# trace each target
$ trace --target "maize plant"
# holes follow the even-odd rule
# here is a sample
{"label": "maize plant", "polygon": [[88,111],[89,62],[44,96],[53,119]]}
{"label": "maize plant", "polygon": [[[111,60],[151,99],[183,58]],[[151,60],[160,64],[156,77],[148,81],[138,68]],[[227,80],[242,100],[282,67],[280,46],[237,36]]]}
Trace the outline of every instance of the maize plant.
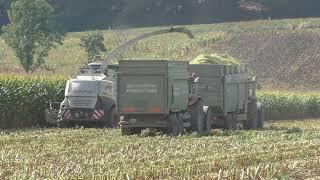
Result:
{"label": "maize plant", "polygon": [[[65,84],[66,80],[62,78],[49,78],[33,77],[29,78],[23,77],[0,76],[0,128],[8,128],[29,127],[39,125],[45,125],[44,114],[45,108],[49,106],[49,102],[60,102],[63,100]],[[265,113],[266,119],[283,119],[312,118],[316,118],[320,117],[320,93],[305,93],[307,94],[283,92],[275,91],[263,91],[258,93],[258,100],[264,104],[265,108]]]}
{"label": "maize plant", "polygon": [[259,92],[257,95],[259,101],[263,103],[265,107],[265,111],[266,119],[287,119],[308,118],[320,118],[320,93],[295,93],[275,91],[274,92],[270,91],[266,91],[264,92]]}
{"label": "maize plant", "polygon": [[40,125],[44,125],[44,109],[48,106],[50,101],[59,101],[63,98],[64,92],[65,80],[60,79],[36,78],[30,78],[8,77],[2,76],[4,77],[0,77],[0,128],[13,128],[31,126]]}

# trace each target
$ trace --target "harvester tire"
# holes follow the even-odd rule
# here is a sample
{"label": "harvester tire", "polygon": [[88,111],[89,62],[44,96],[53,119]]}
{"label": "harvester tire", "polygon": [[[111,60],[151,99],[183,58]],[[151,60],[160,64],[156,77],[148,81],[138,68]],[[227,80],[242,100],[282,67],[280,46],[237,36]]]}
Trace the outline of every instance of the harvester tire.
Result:
{"label": "harvester tire", "polygon": [[264,112],[264,108],[262,104],[258,102],[257,105],[257,112],[258,110],[257,114],[258,113],[257,117],[258,116],[257,128],[263,128],[264,120],[265,122],[264,116],[265,118],[264,114],[265,116]]}
{"label": "harvester tire", "polygon": [[248,109],[247,116],[246,129],[257,129],[258,125],[258,115],[257,104],[256,100],[252,100],[249,104],[248,102]]}
{"label": "harvester tire", "polygon": [[204,131],[204,116],[202,100],[198,100],[198,101],[194,103],[191,107],[191,128],[193,131],[197,131],[199,133],[203,133]]}

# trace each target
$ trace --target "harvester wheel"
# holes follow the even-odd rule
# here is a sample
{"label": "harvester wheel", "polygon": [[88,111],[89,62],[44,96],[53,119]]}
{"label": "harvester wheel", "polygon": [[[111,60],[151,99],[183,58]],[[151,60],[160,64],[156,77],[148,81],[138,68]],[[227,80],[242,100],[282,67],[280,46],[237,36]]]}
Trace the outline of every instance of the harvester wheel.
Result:
{"label": "harvester wheel", "polygon": [[257,105],[257,109],[258,113],[257,111],[258,115],[257,115],[258,117],[257,128],[263,128],[264,120],[265,120],[264,117],[265,117],[264,114],[264,108],[262,104],[258,102]]}
{"label": "harvester wheel", "polygon": [[191,106],[191,126],[192,130],[196,130],[199,133],[203,133],[204,131],[204,116],[202,100],[199,100]]}
{"label": "harvester wheel", "polygon": [[257,104],[256,100],[252,100],[249,104],[248,102],[248,109],[247,116],[246,129],[257,129],[258,125],[258,117]]}

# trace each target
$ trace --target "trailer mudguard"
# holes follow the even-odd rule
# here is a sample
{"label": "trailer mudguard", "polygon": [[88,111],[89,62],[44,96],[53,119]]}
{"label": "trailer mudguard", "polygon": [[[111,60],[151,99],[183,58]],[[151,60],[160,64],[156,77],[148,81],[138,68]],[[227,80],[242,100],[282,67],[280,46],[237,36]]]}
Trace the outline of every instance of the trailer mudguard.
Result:
{"label": "trailer mudguard", "polygon": [[197,102],[199,100],[201,100],[201,97],[197,95],[193,95],[195,94],[189,96],[189,98],[188,105],[191,106]]}

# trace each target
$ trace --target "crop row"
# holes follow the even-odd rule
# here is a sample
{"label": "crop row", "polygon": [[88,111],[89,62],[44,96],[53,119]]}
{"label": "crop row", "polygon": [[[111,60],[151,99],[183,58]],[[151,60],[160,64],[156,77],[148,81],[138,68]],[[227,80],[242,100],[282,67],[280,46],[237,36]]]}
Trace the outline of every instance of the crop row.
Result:
{"label": "crop row", "polygon": [[265,110],[265,115],[266,119],[278,120],[281,119],[289,119],[312,118],[320,118],[320,93],[294,93],[290,92],[272,91],[265,91],[257,93],[258,100],[264,104]]}
{"label": "crop row", "polygon": [[[59,102],[63,100],[65,81],[64,79],[50,78],[45,78],[37,77],[33,78],[5,77],[0,77],[0,128],[6,128],[27,127],[39,125],[45,125],[44,118],[44,109],[48,106],[50,101],[55,102]],[[258,100],[265,105],[265,111],[266,119],[290,119],[311,117],[314,118],[320,117],[320,94],[312,93],[314,94],[304,94],[284,92],[277,92],[267,91],[258,93]]]}
{"label": "crop row", "polygon": [[60,79],[36,78],[27,78],[5,77],[0,77],[0,128],[6,128],[27,127],[39,125],[44,125],[44,110],[48,105],[50,100],[53,101],[59,101],[63,98],[64,92],[65,80]]}

